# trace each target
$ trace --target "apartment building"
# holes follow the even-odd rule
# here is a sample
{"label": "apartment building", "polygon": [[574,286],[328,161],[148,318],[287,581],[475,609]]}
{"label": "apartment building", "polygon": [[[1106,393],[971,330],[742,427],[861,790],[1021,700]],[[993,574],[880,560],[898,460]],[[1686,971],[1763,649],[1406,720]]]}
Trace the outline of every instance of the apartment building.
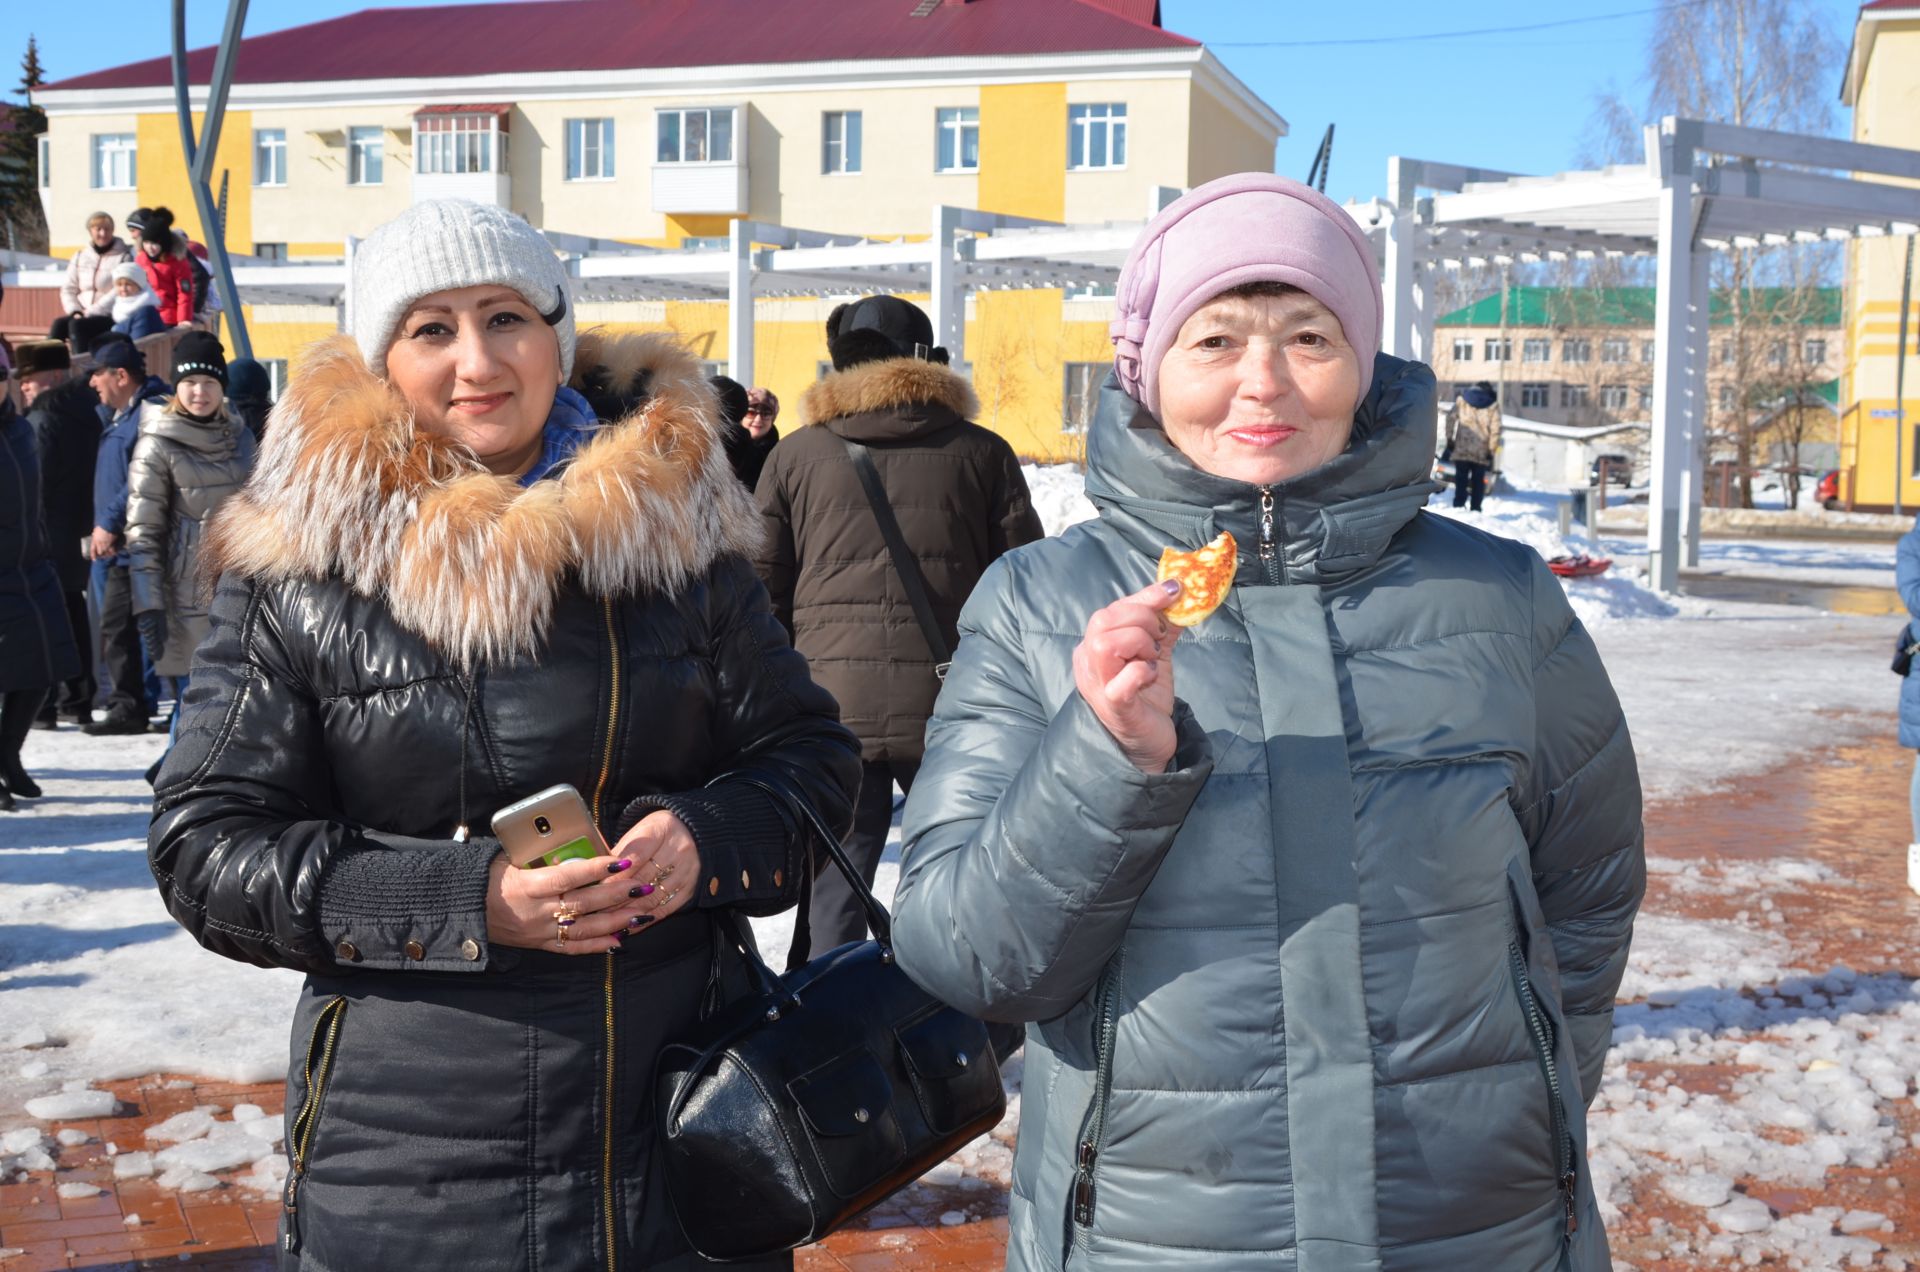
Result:
{"label": "apartment building", "polygon": [[[1073,223],[1140,219],[1156,187],[1190,187],[1232,171],[1269,170],[1286,122],[1197,42],[1162,28],[1157,0],[711,0],[695,5],[602,0],[549,1],[368,11],[244,40],[219,146],[215,184],[226,181],[225,243],[234,253],[295,260],[331,258],[414,200],[453,195],[509,207],[543,229],[668,249],[720,243],[736,217],[869,238],[926,237],[937,204]],[[40,145],[43,198],[56,254],[77,250],[88,213],[165,204],[204,239],[187,185],[167,59],[156,58],[47,84],[34,95],[49,117]],[[989,422],[1030,456],[1072,452],[1095,367],[1107,363],[1111,299],[1053,291],[983,292],[969,309],[968,348]],[[815,378],[826,355],[821,323],[836,297],[763,298],[756,309],[754,378],[790,400]],[[728,357],[724,300],[583,305],[582,320],[620,328],[673,330],[716,366]],[[281,359],[339,322],[324,306],[254,306],[249,325],[259,356]],[[189,55],[189,79],[204,86],[211,75],[212,49]]]}
{"label": "apartment building", "polygon": [[[1855,238],[1847,242],[1845,328],[1848,338],[1840,390],[1841,498],[1857,508],[1892,510],[1898,480],[1900,504],[1908,510],[1920,505],[1920,281],[1914,284],[1905,323],[1907,346],[1900,350],[1901,299],[1912,237]],[[1852,140],[1920,150],[1920,0],[1874,0],[1859,7],[1840,97],[1853,111]],[[1904,356],[1905,436],[1895,437],[1901,417],[1898,367]],[[1880,177],[1881,181],[1898,185],[1898,178]]]}
{"label": "apartment building", "polygon": [[[1508,287],[1437,319],[1433,362],[1443,403],[1462,388],[1484,379],[1502,388],[1507,412],[1551,424],[1582,427],[1651,420],[1655,348],[1653,288]],[[1725,433],[1743,405],[1756,410],[1794,390],[1805,390],[1833,401],[1844,351],[1840,288],[1757,288],[1736,297],[1716,292],[1710,313],[1708,384],[1709,429]]]}

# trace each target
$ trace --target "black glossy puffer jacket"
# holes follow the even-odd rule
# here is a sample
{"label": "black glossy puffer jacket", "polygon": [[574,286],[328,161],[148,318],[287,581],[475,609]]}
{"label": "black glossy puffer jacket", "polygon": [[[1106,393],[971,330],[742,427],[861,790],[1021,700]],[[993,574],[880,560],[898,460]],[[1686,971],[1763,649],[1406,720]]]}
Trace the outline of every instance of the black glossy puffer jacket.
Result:
{"label": "black glossy puffer jacket", "polygon": [[[290,1172],[281,1227],[282,1267],[325,1270],[463,1268],[627,1271],[703,1266],[681,1239],[654,1167],[649,1074],[661,1042],[690,1024],[709,985],[735,986],[738,970],[714,954],[712,923],[725,906],[765,914],[793,904],[806,858],[794,811],[729,774],[776,773],[843,826],[857,776],[856,745],[788,643],[744,557],[756,520],[721,453],[696,365],[675,347],[645,338],[610,350],[582,341],[583,367],[620,362],[623,383],[645,382],[649,407],[593,437],[559,476],[526,489],[480,471],[465,450],[414,433],[350,344],[323,345],[275,412],[252,482],[216,515],[206,550],[221,570],[209,638],[195,658],[180,740],[161,771],[149,854],[169,910],[213,952],[310,974],[293,1026],[287,1105]],[[639,933],[615,954],[579,957],[489,945],[484,901],[493,840],[455,841],[458,824],[484,829],[496,808],[559,781],[587,796],[609,842],[647,810],[671,808],[694,833],[704,870],[698,905]]]}

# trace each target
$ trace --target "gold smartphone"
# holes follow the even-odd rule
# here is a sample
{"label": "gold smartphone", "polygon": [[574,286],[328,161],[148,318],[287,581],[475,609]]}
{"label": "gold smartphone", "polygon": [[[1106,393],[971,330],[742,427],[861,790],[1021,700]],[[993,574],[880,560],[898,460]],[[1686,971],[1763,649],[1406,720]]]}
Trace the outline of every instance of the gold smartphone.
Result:
{"label": "gold smartphone", "polygon": [[564,783],[553,786],[497,811],[491,820],[492,829],[513,865],[522,869],[537,868],[569,860],[586,859],[609,853],[582,797],[574,787]]}

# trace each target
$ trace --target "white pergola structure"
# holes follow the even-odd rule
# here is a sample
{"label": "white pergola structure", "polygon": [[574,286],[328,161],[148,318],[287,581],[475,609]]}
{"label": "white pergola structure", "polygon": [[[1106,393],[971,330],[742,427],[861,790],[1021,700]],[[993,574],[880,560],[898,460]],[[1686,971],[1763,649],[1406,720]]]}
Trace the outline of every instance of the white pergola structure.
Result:
{"label": "white pergola structure", "polygon": [[[927,239],[876,240],[748,220],[731,222],[727,247],[672,251],[556,231],[544,231],[572,277],[575,303],[700,300],[728,303],[729,369],[735,379],[753,382],[755,300],[762,297],[863,295],[879,292],[929,293],[936,343],[946,347],[954,364],[964,365],[966,300],[970,292],[995,289],[1073,288],[1112,284],[1146,219],[1073,226],[957,207],[934,207]],[[236,256],[233,276],[244,303],[335,306],[345,327],[358,240],[347,239],[343,260],[329,262],[269,261]],[[8,287],[56,289],[65,281],[65,262],[18,259],[0,278]],[[1183,192],[1155,186],[1145,211],[1149,217]]]}
{"label": "white pergola structure", "polygon": [[1648,523],[1649,579],[1659,591],[1675,591],[1682,562],[1697,563],[1702,443],[1705,430],[1711,254],[1729,248],[1920,233],[1920,189],[1867,179],[1876,176],[1920,181],[1920,152],[1671,117],[1645,128],[1645,162],[1536,178],[1395,157],[1389,162],[1389,197],[1350,210],[1383,243],[1387,351],[1427,361],[1433,338],[1431,271],[1493,263],[1622,255],[1653,256],[1657,261],[1652,483]]}

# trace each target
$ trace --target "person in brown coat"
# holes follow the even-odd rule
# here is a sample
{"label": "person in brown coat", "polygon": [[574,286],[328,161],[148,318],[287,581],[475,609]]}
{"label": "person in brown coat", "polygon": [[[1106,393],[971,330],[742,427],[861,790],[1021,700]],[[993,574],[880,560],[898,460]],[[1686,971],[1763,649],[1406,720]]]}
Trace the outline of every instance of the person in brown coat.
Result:
{"label": "person in brown coat", "polygon": [[[926,314],[899,298],[878,295],[836,308],[826,323],[834,371],[807,390],[799,405],[801,426],[771,450],[755,491],[768,534],[756,564],[778,615],[811,665],[813,678],[839,699],[843,722],[861,738],[864,774],[846,851],[872,883],[891,825],[893,785],[909,789],[921,758],[925,725],[939,688],[939,671],[849,453],[848,442],[866,446],[925,589],[948,652],[956,645],[959,610],[988,565],[1011,549],[1045,536],[1016,457],[1006,440],[970,421],[979,405],[966,380],[946,366]],[[836,871],[818,879],[809,913],[813,955],[865,936],[865,916]]]}

